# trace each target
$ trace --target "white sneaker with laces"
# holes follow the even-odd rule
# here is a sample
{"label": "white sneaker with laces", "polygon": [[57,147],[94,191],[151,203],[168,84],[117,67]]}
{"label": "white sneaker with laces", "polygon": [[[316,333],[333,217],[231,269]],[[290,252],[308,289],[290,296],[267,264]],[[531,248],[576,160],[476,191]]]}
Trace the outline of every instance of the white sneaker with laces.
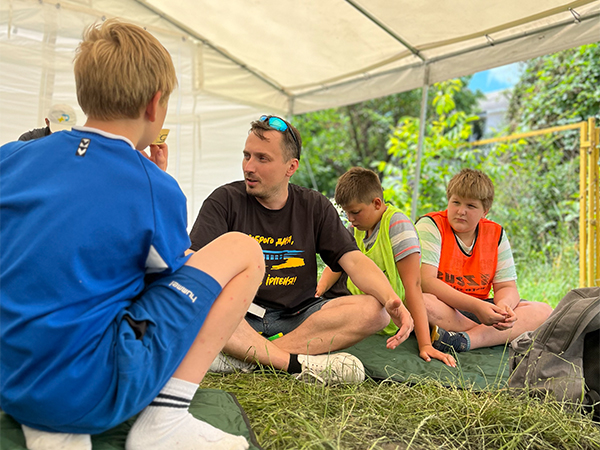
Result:
{"label": "white sneaker with laces", "polygon": [[355,356],[348,353],[340,352],[340,353],[316,355],[298,355],[298,360],[302,366],[302,372],[294,376],[299,380],[309,383],[319,383],[325,385],[346,384],[358,384],[365,380],[365,371],[362,362]]}
{"label": "white sneaker with laces", "polygon": [[253,363],[242,361],[238,359],[228,355],[226,355],[221,352],[219,353],[209,368],[208,372],[213,373],[223,373],[227,374],[236,372],[249,373],[253,372],[257,367],[257,365]]}

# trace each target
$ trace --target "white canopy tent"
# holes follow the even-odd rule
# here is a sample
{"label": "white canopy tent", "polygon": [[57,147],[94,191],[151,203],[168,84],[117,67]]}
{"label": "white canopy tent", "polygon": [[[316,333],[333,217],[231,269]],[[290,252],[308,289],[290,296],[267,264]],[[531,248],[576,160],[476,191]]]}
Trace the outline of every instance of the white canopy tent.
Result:
{"label": "white canopy tent", "polygon": [[50,105],[65,102],[76,108],[81,126],[85,119],[77,106],[72,69],[74,51],[86,26],[114,16],[142,25],[152,32],[170,51],[178,73],[179,89],[172,95],[165,127],[172,129],[167,142],[170,149],[169,171],[178,181],[188,197],[189,217],[192,222],[204,198],[218,185],[241,178],[241,152],[250,121],[267,112],[287,116],[357,102],[407,90],[600,40],[600,0],[505,0],[499,3],[476,0],[435,1],[389,0],[178,0],[1,0],[0,11],[0,144],[14,140],[23,132],[42,125]]}

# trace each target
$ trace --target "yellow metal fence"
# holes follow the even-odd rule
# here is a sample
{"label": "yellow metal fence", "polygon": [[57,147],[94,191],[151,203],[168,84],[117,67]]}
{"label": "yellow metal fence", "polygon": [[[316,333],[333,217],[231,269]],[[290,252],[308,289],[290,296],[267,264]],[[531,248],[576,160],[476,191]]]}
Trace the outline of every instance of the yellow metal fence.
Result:
{"label": "yellow metal fence", "polygon": [[600,129],[596,125],[594,117],[587,120],[573,124],[548,128],[525,133],[516,134],[473,142],[471,146],[478,146],[493,143],[522,139],[547,134],[569,130],[579,129],[580,133],[580,204],[579,227],[579,287],[600,286],[600,195],[599,172],[599,155]]}

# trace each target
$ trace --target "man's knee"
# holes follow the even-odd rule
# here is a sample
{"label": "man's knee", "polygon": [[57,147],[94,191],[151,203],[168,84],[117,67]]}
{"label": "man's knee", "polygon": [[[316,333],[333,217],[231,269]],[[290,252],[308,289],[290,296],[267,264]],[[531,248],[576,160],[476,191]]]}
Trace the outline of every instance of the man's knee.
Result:
{"label": "man's knee", "polygon": [[364,312],[364,319],[362,322],[365,327],[365,331],[369,334],[373,334],[379,332],[387,326],[391,320],[389,315],[385,309],[378,300],[368,294],[366,297]]}

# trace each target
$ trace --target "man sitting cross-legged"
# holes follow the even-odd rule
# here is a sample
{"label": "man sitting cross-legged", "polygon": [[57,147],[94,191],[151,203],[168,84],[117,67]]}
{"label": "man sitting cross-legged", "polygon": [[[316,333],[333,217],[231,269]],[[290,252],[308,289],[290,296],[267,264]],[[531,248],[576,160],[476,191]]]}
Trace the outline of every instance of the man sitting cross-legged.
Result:
{"label": "man sitting cross-legged", "polygon": [[[301,136],[295,128],[279,117],[264,116],[252,123],[243,152],[244,180],[219,187],[205,200],[191,233],[192,249],[198,250],[226,231],[239,231],[250,235],[262,245],[266,268],[266,274],[248,313],[224,348],[224,353],[235,358],[220,357],[212,366],[214,371],[230,371],[232,366],[252,370],[255,362],[281,369],[305,379],[309,378],[329,382],[360,382],[365,378],[361,361],[348,353],[328,354],[333,351],[346,348],[383,329],[392,318],[401,330],[389,339],[386,346],[393,349],[407,338],[413,327],[411,316],[381,270],[361,252],[345,229],[332,203],[318,192],[290,184],[290,178],[298,168],[301,148]],[[348,296],[329,300],[314,297],[317,281],[317,252],[334,271],[344,270],[366,295]],[[280,335],[278,339],[272,341],[267,338]]]}

